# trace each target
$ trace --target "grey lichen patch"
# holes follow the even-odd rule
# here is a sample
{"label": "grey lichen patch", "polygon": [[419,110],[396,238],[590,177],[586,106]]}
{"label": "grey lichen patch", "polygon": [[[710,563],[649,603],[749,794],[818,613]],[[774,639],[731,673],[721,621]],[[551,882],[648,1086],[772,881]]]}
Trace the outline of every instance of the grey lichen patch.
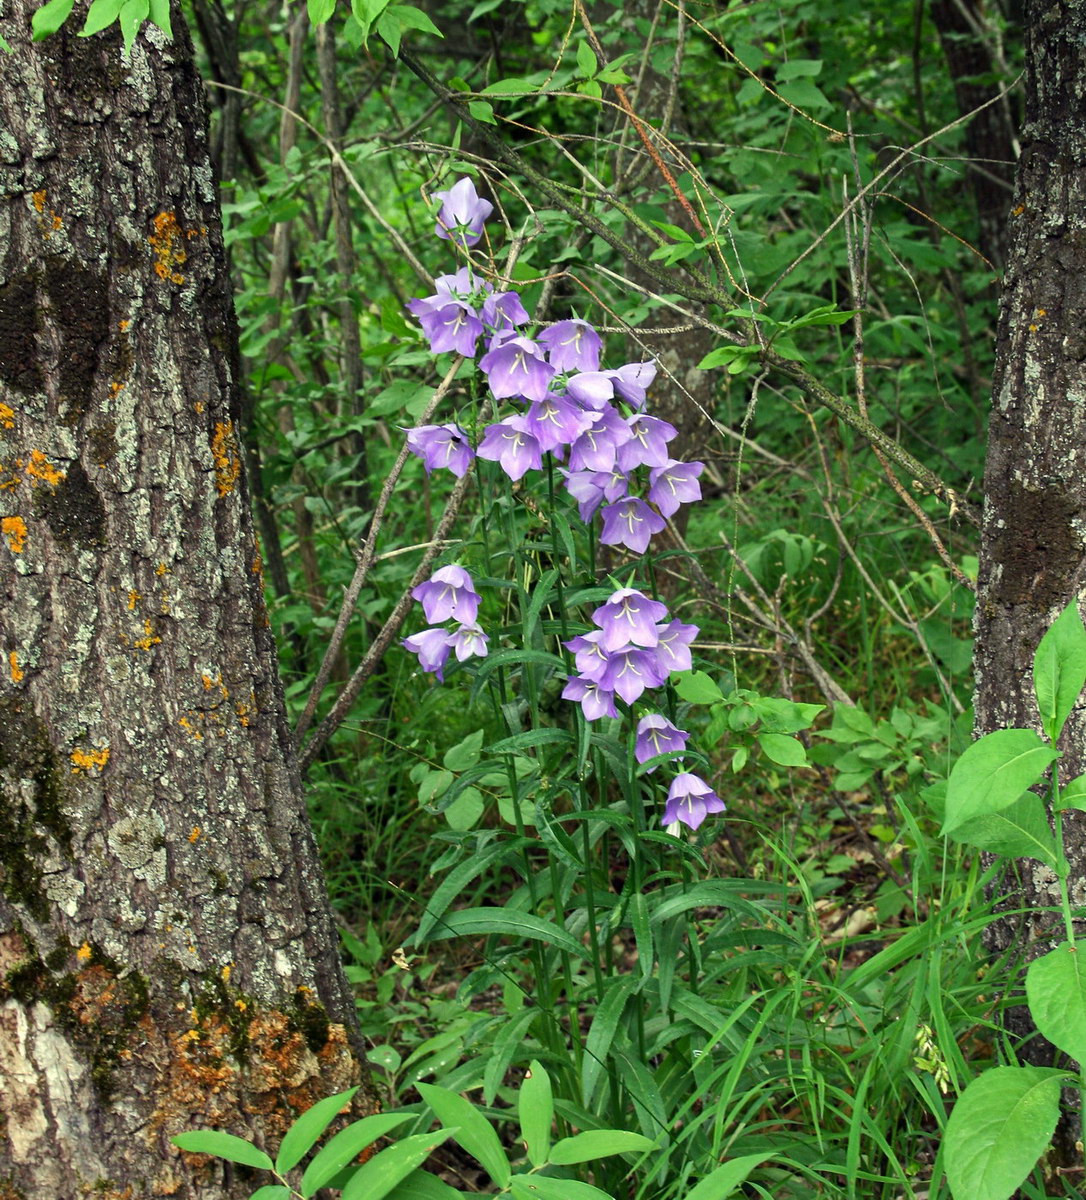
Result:
{"label": "grey lichen patch", "polygon": [[68,550],[75,546],[94,548],[106,546],[106,513],[101,497],[79,461],[74,461],[63,479],[52,489],[37,489],[35,493],[35,516],[45,520],[58,544]]}
{"label": "grey lichen patch", "polygon": [[123,817],[112,825],[107,834],[107,842],[111,851],[121,864],[141,878],[147,879],[155,887],[163,887],[166,877],[166,856],[164,847],[165,823],[158,813],[151,812]]}

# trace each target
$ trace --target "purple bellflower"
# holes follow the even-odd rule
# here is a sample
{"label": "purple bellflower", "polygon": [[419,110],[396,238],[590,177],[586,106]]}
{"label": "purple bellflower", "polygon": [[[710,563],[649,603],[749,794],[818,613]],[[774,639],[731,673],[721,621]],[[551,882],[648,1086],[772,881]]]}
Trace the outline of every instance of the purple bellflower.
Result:
{"label": "purple bellflower", "polygon": [[645,554],[652,536],[665,528],[666,522],[642,500],[629,497],[612,504],[605,505],[602,511],[603,528],[599,539],[601,544],[625,546],[636,554]]}
{"label": "purple bellflower", "polygon": [[465,177],[459,180],[449,189],[432,193],[434,198],[443,201],[437,217],[436,233],[438,237],[449,240],[462,247],[474,246],[482,236],[484,224],[493,211],[493,205],[488,201],[479,197],[471,179]]}
{"label": "purple bellflower", "polygon": [[443,682],[443,671],[445,663],[451,651],[450,636],[447,630],[439,628],[430,628],[403,639],[402,645],[412,653],[418,655],[419,665],[423,671],[434,673],[439,681]]}
{"label": "purple bellflower", "polygon": [[594,610],[593,619],[603,634],[600,644],[604,651],[610,652],[631,644],[649,648],[655,647],[660,639],[656,623],[667,616],[667,608],[663,603],[650,599],[637,589],[623,588],[614,592],[605,603]]}
{"label": "purple bellflower", "polygon": [[604,689],[595,682],[580,676],[571,676],[562,693],[562,698],[580,702],[585,720],[592,721],[604,716],[616,718],[618,714],[614,702],[614,694]]}
{"label": "purple bellflower", "polygon": [[725,811],[725,805],[706,782],[696,775],[683,772],[674,778],[670,786],[662,822],[667,827],[681,821],[693,830],[697,829],[708,814]]}
{"label": "purple bellflower", "polygon": [[665,517],[669,518],[677,512],[681,505],[701,498],[701,490],[698,477],[704,469],[704,464],[700,462],[684,463],[669,459],[664,465],[652,468],[649,474],[650,485],[647,497]]}
{"label": "purple bellflower", "polygon": [[575,318],[561,321],[543,330],[539,335],[539,340],[547,349],[550,363],[560,372],[575,370],[593,372],[598,370],[602,340],[592,325],[583,320]]}
{"label": "purple bellflower", "polygon": [[548,393],[543,400],[532,404],[526,416],[526,428],[536,437],[542,450],[549,451],[575,441],[584,428],[587,418],[584,411],[563,397]]}
{"label": "purple bellflower", "polygon": [[411,596],[422,604],[427,621],[433,624],[453,618],[463,625],[473,625],[477,618],[480,596],[474,589],[472,580],[468,572],[460,565],[452,564],[443,567],[434,572],[428,581],[419,584],[411,592]]}
{"label": "purple bellflower", "polygon": [[430,345],[431,352],[437,354],[453,351],[469,358],[474,356],[478,339],[483,332],[483,323],[466,301],[452,299],[440,307],[431,305],[423,307],[424,302],[411,302],[407,305],[417,316]]}
{"label": "purple bellflower", "polygon": [[495,345],[479,360],[479,365],[488,378],[488,385],[495,398],[522,397],[530,401],[541,401],[546,397],[549,383],[556,373],[555,368],[545,361],[541,348],[527,337],[515,336],[502,341],[500,345]]}
{"label": "purple bellflower", "polygon": [[588,524],[605,498],[604,488],[599,479],[607,477],[596,472],[588,471],[564,471],[566,491],[576,500],[580,517],[583,522]]}
{"label": "purple bellflower", "polygon": [[575,655],[575,663],[577,670],[584,678],[597,682],[608,664],[608,657],[601,647],[600,643],[604,631],[597,629],[571,639],[563,644]]}
{"label": "purple bellflower", "polygon": [[667,677],[667,670],[661,667],[655,650],[629,645],[608,654],[608,665],[598,679],[599,688],[616,693],[630,705],[647,689],[661,686]]}
{"label": "purple bellflower", "polygon": [[484,302],[481,313],[483,323],[491,332],[514,331],[518,326],[528,323],[530,316],[524,308],[518,292],[503,292],[490,294]]}
{"label": "purple bellflower", "polygon": [[646,401],[647,391],[656,377],[657,369],[655,361],[651,360],[646,362],[627,364],[607,373],[613,381],[615,394],[639,411]]}
{"label": "purple bellflower", "polygon": [[605,409],[614,395],[614,384],[608,373],[599,372],[583,372],[569,377],[566,381],[566,394],[586,408],[597,410]]}
{"label": "purple bellflower", "polygon": [[688,732],[680,730],[662,715],[650,714],[642,718],[637,725],[635,747],[635,759],[642,764],[650,759],[663,754],[676,753],[684,750],[689,736]]}
{"label": "purple bellflower", "polygon": [[629,472],[638,466],[663,467],[669,460],[667,443],[678,435],[673,425],[659,418],[638,414],[627,422],[630,434],[630,438],[617,448],[616,461],[621,470]]}
{"label": "purple bellflower", "polygon": [[615,466],[617,447],[632,436],[626,423],[612,407],[608,406],[604,411],[586,413],[589,422],[571,446],[569,465],[571,470],[609,471]]}
{"label": "purple bellflower", "polygon": [[448,638],[449,647],[454,650],[458,661],[463,661],[472,656],[485,657],[488,652],[488,636],[475,622],[460,625]]}
{"label": "purple bellflower", "polygon": [[448,469],[461,478],[469,468],[475,456],[465,431],[456,424],[418,426],[407,431],[407,444],[410,451],[422,459],[427,475],[435,468]]}
{"label": "purple bellflower", "polygon": [[699,632],[699,627],[685,624],[676,619],[665,625],[658,626],[658,641],[656,649],[659,662],[666,673],[692,669],[692,660],[689,646]]}
{"label": "purple bellflower", "polygon": [[515,415],[487,427],[483,439],[478,448],[478,457],[498,462],[510,479],[517,481],[530,469],[539,469],[542,465],[542,453],[538,440],[527,427],[527,419],[522,415]]}

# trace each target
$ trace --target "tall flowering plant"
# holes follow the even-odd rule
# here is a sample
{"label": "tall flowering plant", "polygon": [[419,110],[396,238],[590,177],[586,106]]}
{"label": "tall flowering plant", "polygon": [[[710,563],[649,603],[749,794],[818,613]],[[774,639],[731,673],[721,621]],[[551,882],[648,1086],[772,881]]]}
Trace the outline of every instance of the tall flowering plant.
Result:
{"label": "tall flowering plant", "polygon": [[[535,331],[519,293],[501,291],[469,265],[437,279],[435,294],[408,302],[433,353],[454,352],[475,360],[496,415],[475,437],[456,421],[406,430],[408,446],[428,472],[446,470],[461,478],[478,459],[494,462],[511,483],[542,471],[550,484],[558,477],[584,523],[592,527],[601,545],[623,547],[640,558],[681,506],[698,500],[704,463],[676,461],[668,451],[677,429],[648,410],[648,394],[657,372],[654,361],[630,363],[601,370],[602,336],[586,319],[568,318]],[[618,587],[591,615],[594,626],[562,642],[573,665],[560,696],[578,705],[584,722],[637,717],[632,756],[641,764],[655,757],[681,758],[689,735],[653,710],[661,704],[652,698],[675,672],[688,671],[698,627],[670,618],[665,605],[635,587]],[[431,626],[405,639],[403,645],[418,657],[420,667],[440,679],[452,653],[461,661],[488,653],[488,638],[476,621],[480,599],[464,566],[451,563],[414,590]],[[479,242],[493,205],[478,196],[471,180],[463,179],[439,194],[438,235],[465,249]],[[724,804],[705,780],[685,770],[674,777],[660,819],[670,830],[699,827],[707,815],[723,811]],[[455,620],[455,630],[438,623]]]}

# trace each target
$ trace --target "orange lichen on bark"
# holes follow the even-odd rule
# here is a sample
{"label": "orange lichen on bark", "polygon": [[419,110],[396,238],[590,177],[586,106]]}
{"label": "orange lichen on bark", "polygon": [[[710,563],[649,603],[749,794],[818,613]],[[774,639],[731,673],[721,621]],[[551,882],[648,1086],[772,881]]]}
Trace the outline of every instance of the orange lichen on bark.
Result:
{"label": "orange lichen on bark", "polygon": [[162,639],[154,633],[152,620],[149,618],[144,620],[144,636],[136,640],[132,643],[135,648],[150,652],[152,645],[161,643]]}
{"label": "orange lichen on bark", "polygon": [[241,470],[241,460],[232,420],[216,423],[211,443],[212,456],[215,466],[216,484],[219,495],[224,496],[234,489]]}
{"label": "orange lichen on bark", "polygon": [[9,550],[15,554],[23,553],[27,537],[27,527],[23,518],[17,515],[0,519],[0,532],[7,540]]}
{"label": "orange lichen on bark", "polygon": [[134,589],[130,589],[128,592],[128,599],[127,606],[129,611],[134,611],[138,602],[142,597],[140,593]]}
{"label": "orange lichen on bark", "polygon": [[8,653],[9,666],[12,683],[21,683],[25,677],[25,672],[19,665],[17,652],[13,650]]}
{"label": "orange lichen on bark", "polygon": [[10,430],[14,428],[14,410],[4,403],[0,401],[0,427]]}
{"label": "orange lichen on bark", "polygon": [[38,450],[33,450],[28,461],[25,465],[26,473],[34,479],[44,482],[55,489],[65,477],[66,473],[57,469],[50,461],[45,454]]}
{"label": "orange lichen on bark", "polygon": [[200,838],[202,831],[200,826],[194,824],[188,836],[188,841],[193,845]]}
{"label": "orange lichen on bark", "polygon": [[78,748],[69,755],[72,765],[72,773],[88,772],[95,768],[101,771],[109,760],[111,752],[109,745],[86,751]]}
{"label": "orange lichen on bark", "polygon": [[42,189],[32,194],[32,200],[36,211],[41,215],[44,211],[47,196],[47,189]]}
{"label": "orange lichen on bark", "polygon": [[88,942],[84,942],[76,952],[76,956],[79,961],[84,962],[89,961],[93,956],[93,952],[91,947]]}
{"label": "orange lichen on bark", "polygon": [[182,231],[173,212],[160,212],[153,219],[154,232],[147,238],[155,255],[154,271],[161,280],[180,285],[184,283],[185,277],[176,268],[184,264],[187,258],[187,253],[184,248]]}
{"label": "orange lichen on bark", "polygon": [[197,740],[201,740],[204,736],[202,732],[194,726],[188,716],[182,716],[178,723]]}

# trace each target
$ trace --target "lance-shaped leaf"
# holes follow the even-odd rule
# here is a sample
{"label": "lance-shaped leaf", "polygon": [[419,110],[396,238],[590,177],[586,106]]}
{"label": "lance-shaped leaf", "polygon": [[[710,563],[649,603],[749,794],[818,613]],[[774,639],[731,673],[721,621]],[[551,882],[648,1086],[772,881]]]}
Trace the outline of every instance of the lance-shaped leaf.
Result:
{"label": "lance-shaped leaf", "polygon": [[1026,992],[1031,1015],[1040,1034],[1082,1066],[1086,1064],[1086,942],[1079,941],[1073,946],[1063,945],[1031,963],[1026,974]]}
{"label": "lance-shaped leaf", "polygon": [[1075,600],[1071,601],[1041,639],[1034,656],[1034,681],[1043,730],[1053,743],[1057,741],[1065,723],[1086,682],[1086,631]]}
{"label": "lance-shaped leaf", "polygon": [[1032,730],[1015,728],[995,731],[984,736],[967,748],[955,765],[948,780],[946,798],[946,814],[942,833],[948,834],[974,817],[997,812],[1011,805],[1026,791],[1040,780],[1049,766],[1059,755]]}

